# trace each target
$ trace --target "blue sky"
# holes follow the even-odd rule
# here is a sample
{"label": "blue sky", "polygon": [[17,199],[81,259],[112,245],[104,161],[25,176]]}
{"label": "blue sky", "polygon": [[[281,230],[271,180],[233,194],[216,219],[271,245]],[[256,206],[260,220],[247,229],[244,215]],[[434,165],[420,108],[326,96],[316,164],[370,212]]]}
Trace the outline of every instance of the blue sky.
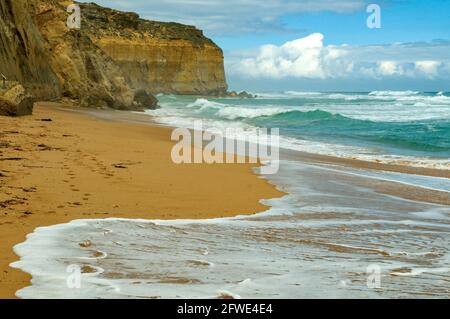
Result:
{"label": "blue sky", "polygon": [[[328,90],[363,91],[380,89],[404,90],[408,89],[428,91],[450,91],[450,0],[382,0],[378,1],[352,0],[197,0],[96,0],[99,4],[123,10],[138,12],[143,18],[192,24],[198,26],[224,50],[228,81],[232,89],[267,90]],[[366,11],[367,6],[373,3],[379,5],[381,10],[381,29],[368,29],[366,22],[369,15]]]}
{"label": "blue sky", "polygon": [[285,32],[259,34],[257,33],[243,35],[233,34],[226,36],[213,36],[216,42],[226,49],[238,49],[244,47],[252,47],[269,43],[278,44],[316,32],[326,35],[326,43],[333,44],[357,44],[361,45],[400,42],[430,41],[436,39],[450,39],[450,1],[446,0],[416,0],[392,2],[382,1],[378,2],[382,10],[382,29],[370,29],[366,27],[366,20],[369,14],[365,12],[365,7],[350,13],[340,13],[323,11],[319,12],[309,12],[291,15],[287,14],[279,18],[286,28]]}

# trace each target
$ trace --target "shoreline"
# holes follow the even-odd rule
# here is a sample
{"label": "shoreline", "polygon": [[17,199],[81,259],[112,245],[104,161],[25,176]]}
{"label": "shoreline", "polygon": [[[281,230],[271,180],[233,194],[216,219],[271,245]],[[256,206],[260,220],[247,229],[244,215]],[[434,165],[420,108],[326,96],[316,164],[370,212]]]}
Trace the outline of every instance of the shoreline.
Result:
{"label": "shoreline", "polygon": [[[186,203],[186,198],[190,199],[195,192],[190,185],[185,189],[178,189],[178,193],[172,196],[177,200],[181,198],[184,206],[170,204],[171,210],[169,214],[166,207],[160,207],[161,203],[167,200],[167,195],[162,193],[156,194],[153,199],[151,213],[146,212],[136,213],[129,204],[127,212],[121,211],[122,206],[105,209],[111,202],[105,201],[97,204],[97,209],[88,208],[89,214],[82,209],[90,204],[83,201],[81,203],[71,202],[69,206],[60,209],[71,210],[69,214],[59,214],[55,211],[40,211],[48,220],[36,222],[34,228],[26,228],[28,232],[23,234],[25,228],[21,227],[22,233],[12,235],[17,239],[23,238],[11,246],[11,252],[13,246],[22,242],[27,234],[32,233],[37,227],[52,226],[69,222],[80,219],[117,218],[159,220],[189,219],[194,220],[234,217],[239,215],[256,214],[265,211],[268,207],[261,204],[259,200],[280,197],[285,193],[278,191],[267,179],[259,178],[252,170],[253,164],[242,164],[234,165],[218,164],[214,165],[202,164],[195,165],[185,165],[187,170],[182,170],[184,174],[194,174],[193,180],[204,179],[204,173],[195,175],[199,168],[207,169],[209,173],[215,174],[227,179],[229,188],[225,191],[216,191],[219,200],[232,196],[232,200],[220,201],[220,204],[212,202],[210,197],[213,192],[209,187],[205,188],[206,193],[200,202],[192,202]],[[90,132],[84,132],[79,136],[94,138],[90,145],[101,146],[99,142],[108,143],[123,139],[121,132],[128,138],[131,134],[116,128],[126,128],[132,132],[130,137],[137,138],[140,142],[145,136],[145,142],[150,144],[158,150],[166,149],[166,159],[161,152],[152,155],[152,159],[167,163],[163,166],[166,171],[172,172],[173,168],[169,169],[167,165],[170,160],[170,149],[174,142],[170,141],[171,128],[153,122],[151,118],[129,112],[109,110],[81,109],[64,108],[55,103],[39,103],[34,116],[15,120],[19,122],[26,122],[35,124],[42,129],[48,126],[63,124],[56,129],[75,131],[74,128],[64,127],[71,121],[75,119],[75,123],[80,123],[82,128],[87,125],[92,130],[105,130],[114,137],[109,141],[105,141],[103,136],[97,137]],[[287,150],[281,149],[281,160],[289,160],[322,165],[335,165],[343,167],[381,172],[394,172],[417,175],[449,178],[450,171],[435,169],[394,165],[350,159]],[[429,189],[412,185],[403,184],[399,187],[398,182],[380,180],[373,184],[373,189],[380,193],[396,196],[414,201],[450,205],[450,199],[447,192]],[[30,276],[18,270],[5,267],[3,255],[5,244],[0,247],[2,251],[2,271],[0,289],[0,297],[14,298],[15,291],[29,284]],[[142,167],[142,162],[129,160],[125,163],[109,161],[115,174],[132,170],[131,174],[125,174],[127,178],[131,177],[137,177],[143,172],[136,167]],[[78,159],[85,153],[92,155],[96,150],[79,148],[72,151]],[[68,174],[72,192],[77,190],[73,187],[88,187],[80,181],[73,181],[72,174]],[[128,181],[123,176],[115,183],[133,187],[135,183],[132,178]],[[242,180],[253,185],[250,190],[240,185],[240,191],[236,189],[237,184],[242,184]],[[28,221],[40,212],[18,217],[20,224],[20,219]],[[238,204],[234,203],[225,208],[223,204],[229,204],[240,195],[244,197]],[[28,169],[45,169],[51,171],[52,167],[40,168],[35,163]],[[124,142],[119,144],[125,147],[118,153],[125,152],[130,146]],[[56,120],[51,122],[40,122],[46,117],[50,117]],[[167,181],[159,180],[158,186],[168,186]],[[0,230],[6,227],[5,221],[0,218]],[[209,175],[209,180],[202,183],[210,187],[212,178]],[[52,150],[57,154],[64,151],[56,149],[46,151],[48,155]],[[50,142],[55,143],[62,140],[54,136]],[[139,192],[146,185],[140,184],[135,191]],[[115,179],[107,173],[103,177],[107,179]],[[54,158],[52,164],[58,163],[61,158]],[[9,286],[9,290],[3,289],[5,281]],[[131,148],[136,152],[142,154],[143,150]],[[129,198],[121,198],[122,202],[130,202]],[[101,174],[101,164],[96,171]],[[113,167],[119,163],[122,168]],[[65,136],[69,140],[75,136]],[[251,204],[246,198],[250,195]],[[35,194],[32,190],[26,194]],[[13,253],[14,261],[18,259]],[[94,154],[96,158],[101,154]],[[112,196],[113,202],[117,198]],[[120,196],[116,189],[116,195]],[[5,276],[5,268],[8,272]],[[5,242],[3,237],[1,243]],[[38,154],[44,152],[40,150]],[[60,168],[64,170],[64,165]]]}
{"label": "shoreline", "polygon": [[[116,121],[94,117],[84,110],[77,112],[56,108],[54,103],[38,103],[35,107],[34,115],[22,118],[0,118],[0,123],[7,129],[0,132],[2,141],[0,179],[0,202],[1,206],[0,227],[0,298],[16,298],[15,292],[30,284],[31,276],[17,269],[10,268],[9,263],[19,260],[13,251],[14,246],[24,241],[27,234],[32,233],[36,228],[65,223],[78,219],[119,218],[172,220],[177,219],[205,219],[254,214],[266,210],[267,206],[260,203],[261,198],[272,198],[284,196],[273,185],[255,175],[252,170],[257,164],[215,165],[175,165],[170,159],[170,152],[174,143],[170,139],[171,129],[154,125]],[[120,116],[132,113],[121,112]],[[110,112],[100,111],[104,115]]]}

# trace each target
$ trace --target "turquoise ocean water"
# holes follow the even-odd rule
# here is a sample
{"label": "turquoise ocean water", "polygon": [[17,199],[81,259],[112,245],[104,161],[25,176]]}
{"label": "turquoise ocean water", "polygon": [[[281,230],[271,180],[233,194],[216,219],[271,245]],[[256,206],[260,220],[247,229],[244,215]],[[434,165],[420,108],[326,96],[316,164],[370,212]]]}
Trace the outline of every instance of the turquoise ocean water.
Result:
{"label": "turquoise ocean water", "polygon": [[275,93],[257,93],[258,99],[233,99],[229,98],[217,99],[163,95],[159,96],[162,109],[148,112],[161,122],[169,125],[191,127],[194,119],[203,119],[207,128],[241,127],[249,130],[254,127],[280,128],[282,147],[316,153],[323,153],[330,155],[368,159],[395,160],[408,159],[427,166],[447,165],[450,157],[450,94],[442,92],[380,91],[359,93],[340,93],[296,92],[291,91]]}

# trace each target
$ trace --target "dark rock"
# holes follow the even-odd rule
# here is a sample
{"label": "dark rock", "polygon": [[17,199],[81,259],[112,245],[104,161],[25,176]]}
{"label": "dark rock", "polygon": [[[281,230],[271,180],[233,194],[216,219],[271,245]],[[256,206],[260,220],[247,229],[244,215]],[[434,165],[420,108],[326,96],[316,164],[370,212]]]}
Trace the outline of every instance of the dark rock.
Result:
{"label": "dark rock", "polygon": [[32,96],[28,94],[23,86],[17,82],[13,82],[5,91],[0,92],[0,115],[7,116],[21,116],[28,115],[32,114],[33,107],[35,100]]}
{"label": "dark rock", "polygon": [[230,91],[232,92],[228,92],[223,95],[225,97],[239,98],[244,99],[256,98],[256,96],[249,93],[245,91],[238,93],[235,91]]}
{"label": "dark rock", "polygon": [[246,99],[251,98],[255,98],[255,96],[245,91],[243,91],[239,93],[238,96],[238,97]]}
{"label": "dark rock", "polygon": [[14,104],[7,100],[6,100],[0,96],[0,115],[3,116],[17,116],[17,105]]}
{"label": "dark rock", "polygon": [[84,241],[80,243],[79,242],[79,246],[83,248],[87,248],[92,246],[92,242],[89,240],[85,240],[87,241]]}
{"label": "dark rock", "polygon": [[159,108],[158,104],[158,100],[151,94],[144,90],[137,90],[134,97],[134,103],[135,101],[136,105],[145,109],[150,109],[154,110]]}

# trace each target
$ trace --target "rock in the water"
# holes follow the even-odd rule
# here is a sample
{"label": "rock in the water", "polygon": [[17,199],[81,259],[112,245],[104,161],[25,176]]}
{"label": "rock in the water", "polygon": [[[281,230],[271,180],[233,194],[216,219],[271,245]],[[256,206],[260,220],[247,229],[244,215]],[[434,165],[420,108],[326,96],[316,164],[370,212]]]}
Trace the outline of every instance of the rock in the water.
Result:
{"label": "rock in the water", "polygon": [[238,96],[238,97],[247,99],[248,98],[255,98],[255,96],[245,91],[243,91],[239,93]]}
{"label": "rock in the water", "polygon": [[158,100],[151,94],[144,90],[137,90],[134,97],[134,102],[136,103],[138,107],[141,107],[145,109],[155,109],[159,108],[158,104]]}
{"label": "rock in the water", "polygon": [[35,98],[26,92],[25,88],[19,83],[16,82],[11,84],[7,87],[5,91],[0,91],[0,115],[7,116],[21,116],[28,115],[32,114]]}
{"label": "rock in the water", "polygon": [[225,94],[227,95],[224,96],[229,97],[245,99],[256,98],[256,96],[249,93],[245,91],[238,93],[236,91],[232,91]]}

